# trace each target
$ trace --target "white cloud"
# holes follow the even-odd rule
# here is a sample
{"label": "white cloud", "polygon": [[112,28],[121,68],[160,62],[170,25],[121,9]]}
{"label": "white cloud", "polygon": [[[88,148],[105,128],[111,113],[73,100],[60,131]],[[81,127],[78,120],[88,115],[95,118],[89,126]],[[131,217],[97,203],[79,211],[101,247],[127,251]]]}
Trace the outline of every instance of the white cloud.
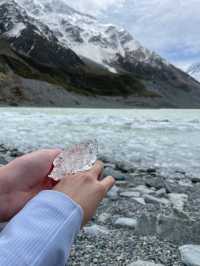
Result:
{"label": "white cloud", "polygon": [[181,61],[188,62],[192,60],[200,59],[200,18],[199,14],[200,8],[200,0],[126,0],[122,8],[117,8],[108,11],[106,20],[111,18],[116,23],[120,23],[130,31],[138,40],[142,42],[144,46],[156,51],[171,60],[175,62]]}
{"label": "white cloud", "polygon": [[70,5],[80,10],[97,16],[105,21],[121,25],[127,29],[146,47],[157,52],[171,61],[180,65],[180,62],[184,62],[184,66],[190,62],[200,60],[200,0],[63,0]]}

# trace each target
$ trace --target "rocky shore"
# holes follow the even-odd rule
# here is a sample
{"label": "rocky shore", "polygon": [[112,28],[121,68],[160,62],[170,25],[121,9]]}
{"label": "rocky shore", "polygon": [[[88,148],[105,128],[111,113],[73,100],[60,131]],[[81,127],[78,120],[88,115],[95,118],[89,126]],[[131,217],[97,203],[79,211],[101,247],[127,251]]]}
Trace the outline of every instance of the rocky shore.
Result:
{"label": "rocky shore", "polygon": [[[83,229],[76,240],[72,250],[69,265],[72,266],[88,266],[97,265],[106,266],[111,265],[118,266],[179,266],[183,265],[190,266],[196,266],[200,265],[200,177],[192,178],[183,172],[176,172],[170,178],[163,176],[159,173],[159,169],[136,169],[131,165],[124,162],[109,162],[103,158],[105,165],[104,175],[113,175],[116,179],[116,185],[108,194],[102,203],[90,224]],[[0,164],[4,164],[10,160],[21,154],[16,150],[11,150],[0,144]]]}

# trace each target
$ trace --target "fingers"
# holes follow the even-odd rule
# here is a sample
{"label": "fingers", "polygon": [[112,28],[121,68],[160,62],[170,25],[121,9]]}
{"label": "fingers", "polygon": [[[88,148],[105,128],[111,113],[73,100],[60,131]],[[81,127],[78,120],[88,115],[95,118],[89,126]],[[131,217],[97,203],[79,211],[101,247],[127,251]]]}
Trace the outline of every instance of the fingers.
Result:
{"label": "fingers", "polygon": [[51,149],[47,150],[44,150],[44,153],[48,154],[51,159],[55,159],[55,157],[59,155],[62,151],[61,149]]}
{"label": "fingers", "polygon": [[100,161],[96,161],[95,165],[92,167],[90,171],[91,175],[92,175],[97,178],[98,177],[100,176],[103,170],[104,166],[104,164]]}
{"label": "fingers", "polygon": [[105,178],[101,181],[99,182],[102,184],[104,188],[106,193],[112,188],[115,183],[115,179],[111,176],[109,176]]}

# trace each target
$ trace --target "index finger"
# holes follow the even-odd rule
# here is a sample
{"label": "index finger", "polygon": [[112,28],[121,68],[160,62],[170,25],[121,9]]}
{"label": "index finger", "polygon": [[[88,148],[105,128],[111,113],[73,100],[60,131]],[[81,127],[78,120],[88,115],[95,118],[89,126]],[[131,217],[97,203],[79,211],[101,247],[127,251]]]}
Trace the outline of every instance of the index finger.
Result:
{"label": "index finger", "polygon": [[98,178],[101,174],[103,170],[104,166],[103,162],[99,161],[96,161],[96,162],[93,167],[89,170],[91,174]]}

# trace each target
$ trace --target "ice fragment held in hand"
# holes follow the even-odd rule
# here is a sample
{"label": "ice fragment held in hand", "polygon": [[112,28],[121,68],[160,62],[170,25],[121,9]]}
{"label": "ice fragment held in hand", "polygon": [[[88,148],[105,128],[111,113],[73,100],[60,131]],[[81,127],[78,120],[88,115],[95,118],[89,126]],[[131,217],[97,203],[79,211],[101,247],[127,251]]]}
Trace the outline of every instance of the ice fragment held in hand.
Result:
{"label": "ice fragment held in hand", "polygon": [[89,141],[79,144],[77,144],[62,152],[57,156],[53,163],[54,167],[53,171],[50,173],[49,177],[57,181],[61,180],[67,174],[74,174],[78,172],[82,172],[88,170],[93,166],[97,159],[98,147],[97,141]]}

